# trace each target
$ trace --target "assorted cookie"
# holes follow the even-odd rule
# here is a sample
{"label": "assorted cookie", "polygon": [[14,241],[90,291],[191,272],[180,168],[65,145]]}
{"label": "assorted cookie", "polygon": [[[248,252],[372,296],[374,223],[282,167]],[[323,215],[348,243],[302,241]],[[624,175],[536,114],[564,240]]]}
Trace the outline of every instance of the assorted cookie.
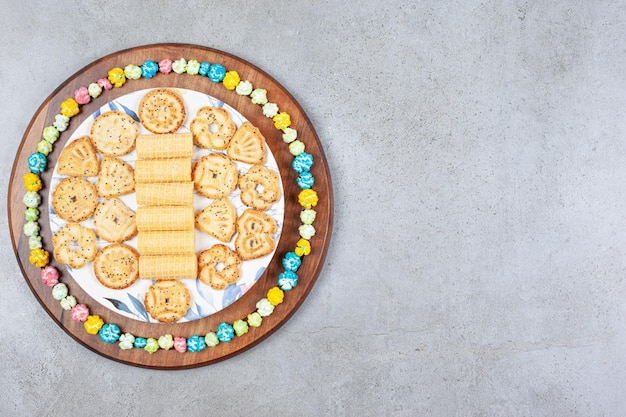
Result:
{"label": "assorted cookie", "polygon": [[[54,256],[57,261],[73,268],[81,268],[93,260],[93,273],[103,286],[115,290],[128,288],[141,278],[154,281],[145,294],[144,305],[151,318],[165,323],[176,322],[186,315],[191,303],[191,295],[182,280],[194,278],[216,290],[223,290],[240,279],[243,263],[272,253],[276,246],[277,223],[266,211],[281,198],[280,178],[277,172],[265,166],[267,146],[260,130],[247,121],[237,127],[225,108],[203,107],[198,110],[190,124],[190,133],[176,133],[185,120],[186,110],[181,96],[175,90],[155,89],[144,95],[140,101],[136,117],[151,134],[139,135],[136,123],[129,115],[115,110],[102,113],[93,120],[89,136],[78,138],[65,147],[58,159],[57,172],[68,177],[61,180],[53,191],[51,201],[54,211],[68,223],[53,235]],[[195,229],[221,242],[196,254]],[[194,193],[214,201],[194,214]],[[119,197],[133,193],[137,204],[135,213]],[[230,195],[239,197],[246,208],[239,217]],[[210,151],[193,164],[194,145]],[[132,164],[119,158],[135,150],[137,158]],[[95,231],[78,223],[93,217]],[[96,245],[97,237],[108,243],[98,251]],[[241,174],[236,163],[252,165]],[[137,236],[136,248],[125,243]],[[96,177],[90,181],[85,177]]]}

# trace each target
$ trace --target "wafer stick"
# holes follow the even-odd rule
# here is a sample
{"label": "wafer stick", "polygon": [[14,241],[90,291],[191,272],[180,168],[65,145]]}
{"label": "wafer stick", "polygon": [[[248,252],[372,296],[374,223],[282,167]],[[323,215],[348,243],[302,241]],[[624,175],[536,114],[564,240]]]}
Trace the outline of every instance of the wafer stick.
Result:
{"label": "wafer stick", "polygon": [[186,157],[192,157],[193,153],[193,139],[191,133],[178,133],[174,134],[146,135],[139,135],[136,140],[136,151],[138,159],[156,159]]}
{"label": "wafer stick", "polygon": [[185,279],[197,277],[197,259],[194,253],[182,255],[140,255],[139,260],[139,276],[143,279],[161,280],[168,279]]}
{"label": "wafer stick", "polygon": [[155,182],[183,182],[191,180],[191,168],[192,164],[190,156],[189,158],[151,159],[140,159],[135,162],[135,179],[136,183]]}
{"label": "wafer stick", "polygon": [[187,206],[138,206],[136,213],[136,220],[137,228],[140,232],[147,231],[187,230],[194,230],[194,208],[191,204]]}
{"label": "wafer stick", "polygon": [[179,231],[143,231],[138,234],[138,244],[137,249],[141,255],[177,254],[183,254],[194,253],[195,249],[195,238],[194,229]]}
{"label": "wafer stick", "polygon": [[188,182],[162,183],[138,183],[135,188],[137,205],[193,205],[193,182]]}

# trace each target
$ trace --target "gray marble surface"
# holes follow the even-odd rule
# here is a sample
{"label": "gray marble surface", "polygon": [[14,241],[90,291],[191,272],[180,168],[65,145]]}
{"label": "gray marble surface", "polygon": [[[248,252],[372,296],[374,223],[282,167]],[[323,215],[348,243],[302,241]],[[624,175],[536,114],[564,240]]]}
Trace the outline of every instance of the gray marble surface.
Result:
{"label": "gray marble surface", "polygon": [[[13,158],[29,121],[43,100],[72,74],[102,56],[134,46],[162,42],[192,43],[217,48],[252,62],[283,84],[303,107],[318,132],[332,172],[335,197],[335,225],[327,262],[312,292],[296,315],[280,330],[255,348],[221,363],[192,370],[166,372],[141,369],[113,362],[82,347],[55,325],[35,299],[21,275],[8,236],[6,221],[1,231],[0,290],[0,416],[82,415],[293,416],[625,416],[626,267],[626,3],[619,1],[451,1],[389,2],[324,1],[230,2],[182,1],[159,2],[85,1],[1,1],[0,140],[0,191],[5,202]],[[6,203],[1,204],[1,217],[7,219]]]}

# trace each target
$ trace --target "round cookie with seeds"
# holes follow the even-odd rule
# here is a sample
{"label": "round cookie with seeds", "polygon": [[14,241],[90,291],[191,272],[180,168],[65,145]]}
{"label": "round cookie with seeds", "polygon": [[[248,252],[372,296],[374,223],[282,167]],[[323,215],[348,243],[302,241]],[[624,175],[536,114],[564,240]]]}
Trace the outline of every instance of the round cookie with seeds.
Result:
{"label": "round cookie with seeds", "polygon": [[98,204],[94,213],[94,226],[99,237],[109,242],[120,243],[134,237],[138,231],[136,223],[136,219],[135,212],[128,207],[118,198],[113,198],[105,200]]}
{"label": "round cookie with seeds", "polygon": [[52,194],[52,205],[55,212],[63,219],[69,222],[80,222],[85,220],[91,216],[94,212],[97,204],[97,191],[95,186],[90,182],[80,177],[69,177],[60,181]]}
{"label": "round cookie with seeds", "polygon": [[186,313],[190,306],[191,298],[189,291],[183,283],[175,280],[159,280],[150,286],[144,297],[144,304],[151,317],[163,323],[173,323],[181,319]]}
{"label": "round cookie with seeds", "polygon": [[135,249],[127,245],[119,243],[114,243],[103,248],[96,254],[93,265],[94,274],[100,283],[106,287],[117,290],[126,288],[132,285],[139,277],[139,254]]}
{"label": "round cookie with seeds", "polygon": [[94,121],[90,131],[92,140],[95,147],[98,152],[106,156],[120,156],[128,154],[134,149],[136,139],[138,135],[138,128],[134,121],[128,114],[118,111],[108,111],[99,115]]}
{"label": "round cookie with seeds", "polygon": [[218,199],[228,195],[236,188],[239,175],[236,164],[223,154],[216,153],[212,153],[203,157],[193,166],[192,176],[195,188],[198,193],[206,197]]}
{"label": "round cookie with seeds", "polygon": [[137,114],[143,126],[149,131],[155,134],[164,134],[173,133],[181,127],[186,117],[186,112],[183,100],[177,92],[169,89],[154,89],[144,95],[140,101]]}

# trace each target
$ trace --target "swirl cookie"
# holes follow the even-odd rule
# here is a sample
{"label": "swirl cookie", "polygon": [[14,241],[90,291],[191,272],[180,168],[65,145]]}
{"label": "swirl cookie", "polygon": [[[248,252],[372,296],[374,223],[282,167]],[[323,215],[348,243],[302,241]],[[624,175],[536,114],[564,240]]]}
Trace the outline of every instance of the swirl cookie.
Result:
{"label": "swirl cookie", "polygon": [[99,237],[109,242],[120,243],[130,239],[137,234],[137,229],[135,212],[128,207],[118,198],[106,199],[98,205],[94,213],[94,226]]}
{"label": "swirl cookie", "polygon": [[273,236],[278,230],[276,222],[273,218],[262,212],[252,209],[246,209],[242,215],[237,220],[236,224],[238,233],[235,239],[235,248],[241,259],[245,261],[262,257],[272,252],[276,246]]}
{"label": "swirl cookie", "polygon": [[189,291],[181,282],[174,280],[160,280],[151,285],[145,295],[144,302],[147,311],[152,318],[164,323],[173,323],[177,321],[185,315],[190,306],[191,298]]}
{"label": "swirl cookie", "polygon": [[242,202],[247,206],[263,211],[267,210],[271,205],[280,199],[281,195],[281,190],[279,184],[280,179],[276,172],[262,165],[254,165],[249,169],[247,173],[239,177],[238,184],[241,191],[240,197]]}
{"label": "swirl cookie", "polygon": [[226,246],[221,244],[217,244],[208,249],[201,252],[198,258],[199,280],[217,290],[225,289],[229,285],[235,283],[239,278],[241,274],[241,260],[237,254]]}
{"label": "swirl cookie", "polygon": [[81,268],[88,262],[94,260],[97,252],[96,243],[96,235],[94,231],[77,223],[68,223],[53,235],[52,240],[54,258],[59,262],[67,265],[73,268]]}
{"label": "swirl cookie", "polygon": [[204,156],[194,165],[192,175],[195,188],[199,194],[209,198],[214,198],[218,199],[228,195],[236,188],[239,174],[235,163],[223,154],[213,153]]}
{"label": "swirl cookie", "polygon": [[63,219],[69,222],[80,222],[85,220],[93,214],[97,204],[97,194],[96,187],[90,182],[80,177],[70,177],[62,180],[57,186],[52,195],[52,205],[55,212]]}
{"label": "swirl cookie", "polygon": [[196,114],[190,125],[190,129],[195,143],[202,148],[220,150],[226,149],[237,128],[235,124],[231,119],[228,111],[223,108],[216,108],[207,106],[199,109]]}
{"label": "swirl cookie", "polygon": [[152,133],[157,134],[164,134],[173,133],[181,127],[186,117],[186,110],[182,99],[178,93],[172,90],[166,89],[156,89],[147,93],[140,101],[137,114],[143,126]]}
{"label": "swirl cookie", "polygon": [[73,141],[66,146],[61,153],[58,159],[57,166],[57,171],[60,175],[75,176],[94,176],[98,175],[100,165],[95,148],[89,137],[83,136]]}
{"label": "swirl cookie", "polygon": [[132,118],[125,113],[118,111],[109,111],[103,113],[96,118],[93,123],[90,131],[92,140],[95,147],[98,152],[106,156],[120,156],[128,154],[134,149],[138,131],[137,126]]}
{"label": "swirl cookie", "polygon": [[123,289],[128,287],[134,283],[139,277],[139,254],[135,249],[127,245],[119,243],[114,243],[103,248],[96,254],[93,265],[94,273],[99,282],[107,288],[116,289]]}

